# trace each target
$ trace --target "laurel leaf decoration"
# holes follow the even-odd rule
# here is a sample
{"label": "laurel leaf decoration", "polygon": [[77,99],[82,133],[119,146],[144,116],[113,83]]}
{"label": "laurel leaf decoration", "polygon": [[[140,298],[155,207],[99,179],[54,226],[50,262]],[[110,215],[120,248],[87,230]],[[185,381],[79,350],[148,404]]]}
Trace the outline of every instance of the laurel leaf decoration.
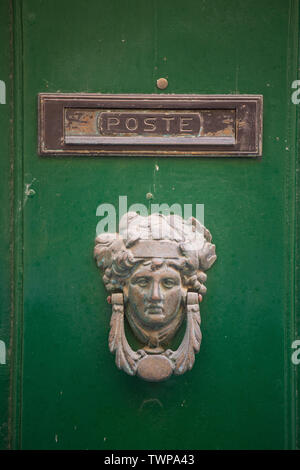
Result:
{"label": "laurel leaf decoration", "polygon": [[110,324],[109,343],[109,348],[112,353],[115,353],[115,361],[118,368],[124,370],[128,375],[136,375],[137,364],[142,355],[142,351],[133,351],[127,341],[124,328],[124,315],[123,294],[112,294],[112,315]]}
{"label": "laurel leaf decoration", "polygon": [[200,328],[200,322],[201,324],[199,305],[195,297],[190,297],[190,302],[188,299],[187,310],[187,322],[185,334],[182,342],[176,351],[168,350],[166,351],[165,355],[173,362],[175,375],[180,375],[187,371],[192,369],[195,361],[195,353],[199,353],[202,336]]}

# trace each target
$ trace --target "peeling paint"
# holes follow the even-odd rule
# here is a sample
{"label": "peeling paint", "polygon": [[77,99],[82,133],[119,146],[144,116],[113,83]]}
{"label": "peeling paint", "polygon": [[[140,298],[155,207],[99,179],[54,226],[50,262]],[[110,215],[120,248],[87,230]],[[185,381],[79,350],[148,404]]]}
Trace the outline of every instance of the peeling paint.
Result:
{"label": "peeling paint", "polygon": [[28,199],[28,197],[33,197],[35,195],[35,191],[31,188],[32,184],[36,181],[36,177],[35,179],[34,177],[30,184],[25,184],[24,199],[24,207]]}

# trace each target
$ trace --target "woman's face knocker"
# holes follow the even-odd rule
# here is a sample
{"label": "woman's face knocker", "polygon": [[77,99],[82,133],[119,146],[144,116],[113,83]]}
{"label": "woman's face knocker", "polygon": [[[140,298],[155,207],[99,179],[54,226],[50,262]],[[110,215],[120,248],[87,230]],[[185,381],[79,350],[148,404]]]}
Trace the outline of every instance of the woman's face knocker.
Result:
{"label": "woman's face knocker", "polygon": [[[199,299],[206,293],[205,282],[207,278],[205,273],[216,260],[215,247],[211,242],[210,232],[198,221],[192,217],[186,221],[179,216],[165,216],[161,214],[153,214],[147,217],[131,212],[124,215],[120,222],[119,233],[115,234],[106,233],[96,238],[95,255],[97,263],[103,274],[103,280],[107,289],[111,294],[112,313],[110,325],[109,342],[110,351],[115,353],[116,366],[130,375],[136,375],[145,380],[157,382],[168,379],[172,374],[180,375],[193,367],[195,360],[195,354],[199,351],[201,342]],[[183,323],[185,327],[185,332],[180,344],[175,350],[171,349],[176,342],[175,336]],[[127,337],[126,323],[140,345],[134,348]]]}

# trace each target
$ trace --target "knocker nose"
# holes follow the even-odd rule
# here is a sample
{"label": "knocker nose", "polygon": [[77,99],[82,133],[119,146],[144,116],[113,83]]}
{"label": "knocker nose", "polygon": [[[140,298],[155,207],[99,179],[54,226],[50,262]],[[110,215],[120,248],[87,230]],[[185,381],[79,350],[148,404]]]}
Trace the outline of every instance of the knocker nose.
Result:
{"label": "knocker nose", "polygon": [[153,282],[151,289],[150,296],[150,300],[153,301],[161,301],[162,299],[161,293],[161,289],[159,283],[160,282]]}

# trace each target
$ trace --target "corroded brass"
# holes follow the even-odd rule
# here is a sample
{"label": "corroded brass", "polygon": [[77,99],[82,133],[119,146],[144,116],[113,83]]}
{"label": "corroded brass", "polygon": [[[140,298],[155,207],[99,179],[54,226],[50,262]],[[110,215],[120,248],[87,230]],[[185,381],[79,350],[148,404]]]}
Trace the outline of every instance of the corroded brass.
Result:
{"label": "corroded brass", "polygon": [[167,88],[168,84],[168,80],[165,78],[161,78],[157,80],[157,87],[162,90]]}
{"label": "corroded brass", "polygon": [[[109,340],[109,350],[115,354],[117,367],[132,375],[137,375],[147,381],[164,381],[173,374],[179,375],[192,368],[195,360],[195,355],[200,349],[201,338],[199,301],[206,292],[205,282],[207,278],[205,272],[216,261],[215,246],[211,242],[210,232],[194,217],[186,220],[177,215],[167,216],[160,214],[154,214],[144,218],[133,211],[124,215],[120,222],[119,233],[104,233],[96,238],[94,254],[98,266],[103,274],[103,280],[107,290],[111,293],[112,313]],[[127,341],[124,325],[125,318],[141,347],[135,351]],[[178,349],[172,350],[172,340],[185,321],[185,334]]]}

